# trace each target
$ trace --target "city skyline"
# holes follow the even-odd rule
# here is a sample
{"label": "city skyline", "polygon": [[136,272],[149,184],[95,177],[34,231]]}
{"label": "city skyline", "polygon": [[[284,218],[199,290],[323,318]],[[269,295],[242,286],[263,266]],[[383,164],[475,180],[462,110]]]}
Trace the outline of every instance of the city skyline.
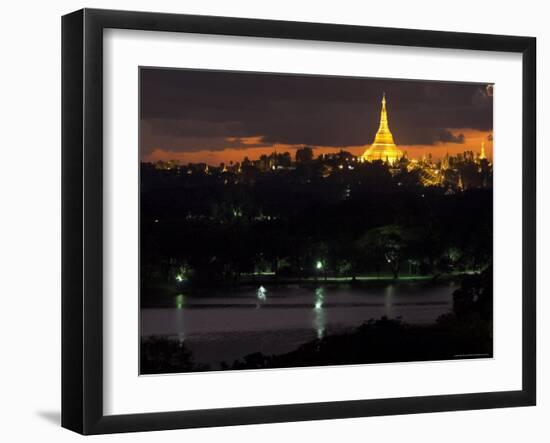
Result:
{"label": "city skyline", "polygon": [[388,99],[388,114],[395,144],[412,159],[430,155],[435,159],[468,151],[480,154],[482,143],[488,158],[493,158],[492,85],[473,83],[460,83],[371,79],[187,70],[172,70],[141,68],[141,105],[140,120],[141,160],[146,162],[169,161],[215,165],[241,162],[246,156],[250,161],[275,152],[289,152],[293,158],[297,150],[305,146],[312,146],[315,157],[344,150],[360,157],[371,145],[379,123],[381,96],[385,93]]}

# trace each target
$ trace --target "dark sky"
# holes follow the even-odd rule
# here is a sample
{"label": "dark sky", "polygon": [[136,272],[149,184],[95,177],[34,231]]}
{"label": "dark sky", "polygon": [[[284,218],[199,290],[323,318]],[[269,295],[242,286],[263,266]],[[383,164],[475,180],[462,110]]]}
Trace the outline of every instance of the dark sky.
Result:
{"label": "dark sky", "polygon": [[[202,152],[206,155],[219,151],[240,149],[252,152],[254,148],[271,148],[278,145],[291,147],[304,144],[322,147],[343,148],[370,144],[378,127],[381,95],[384,91],[387,97],[390,128],[398,145],[406,147],[433,147],[433,153],[452,144],[466,149],[470,132],[482,131],[492,146],[493,105],[492,88],[484,84],[372,79],[362,78],[246,73],[234,72],[141,68],[141,146],[142,158],[178,156],[188,153]],[[217,152],[217,159],[223,153]]]}

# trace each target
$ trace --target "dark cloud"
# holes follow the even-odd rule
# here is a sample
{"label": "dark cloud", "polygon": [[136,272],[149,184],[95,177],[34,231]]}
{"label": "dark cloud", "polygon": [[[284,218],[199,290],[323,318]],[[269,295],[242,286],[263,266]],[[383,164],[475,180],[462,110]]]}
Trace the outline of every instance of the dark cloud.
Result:
{"label": "dark cloud", "polygon": [[463,144],[465,139],[464,134],[460,133],[462,134],[454,135],[451,131],[443,129],[439,132],[437,139],[434,141],[446,142],[450,143]]}
{"label": "dark cloud", "polygon": [[370,144],[378,126],[381,95],[385,91],[387,95],[390,126],[398,145],[434,144],[438,142],[464,143],[464,135],[456,133],[453,128],[492,130],[492,89],[485,84],[391,80],[338,77],[225,72],[221,71],[173,70],[141,68],[141,147],[144,154],[155,148],[168,149],[176,151],[219,150],[230,145],[239,148],[251,147],[244,139],[254,137],[261,141],[255,145],[278,143],[285,144],[306,144],[341,147]]}

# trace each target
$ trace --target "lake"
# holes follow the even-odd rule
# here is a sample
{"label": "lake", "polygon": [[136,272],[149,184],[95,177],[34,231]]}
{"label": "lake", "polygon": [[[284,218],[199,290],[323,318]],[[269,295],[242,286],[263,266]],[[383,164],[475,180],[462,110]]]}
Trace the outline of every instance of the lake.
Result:
{"label": "lake", "polygon": [[358,287],[347,285],[323,285],[303,287],[298,285],[249,287],[225,292],[215,292],[207,296],[181,294],[174,299],[174,306],[166,308],[141,308],[141,337],[162,336],[179,339],[192,351],[195,362],[209,364],[212,369],[218,369],[221,361],[230,363],[250,353],[261,352],[267,355],[284,353],[294,350],[302,344],[318,338],[352,329],[371,319],[378,319],[384,316],[392,319],[399,317],[406,323],[419,324],[429,324],[452,309],[452,295],[457,286],[449,282],[436,284],[421,282],[414,282]]}

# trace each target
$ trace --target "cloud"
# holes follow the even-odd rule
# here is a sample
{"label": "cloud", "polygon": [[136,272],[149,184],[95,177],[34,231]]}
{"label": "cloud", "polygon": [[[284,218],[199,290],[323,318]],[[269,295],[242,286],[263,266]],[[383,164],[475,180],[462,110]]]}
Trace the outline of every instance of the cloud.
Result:
{"label": "cloud", "polygon": [[[141,86],[140,137],[142,156],[157,148],[173,152],[219,151],[229,147],[239,149],[268,146],[275,144],[344,147],[371,144],[379,124],[381,93],[386,91],[390,126],[396,143],[403,145],[437,145],[443,142],[462,144],[465,137],[452,133],[452,128],[468,128],[487,131],[492,130],[492,98],[484,84],[389,80],[336,77],[304,76],[186,70],[142,69],[140,73]],[[255,140],[252,145],[245,140]]]}
{"label": "cloud", "polygon": [[450,131],[445,129],[441,129],[443,130],[440,130],[435,141],[437,141],[445,143],[449,143],[464,144],[465,138],[463,133],[457,134],[459,135],[455,135]]}
{"label": "cloud", "polygon": [[232,134],[238,136],[243,134],[243,123],[238,121],[231,120],[215,122],[216,121],[207,121],[195,119],[159,118],[145,120],[150,127],[151,135],[170,135],[176,137],[223,137],[228,134]]}

